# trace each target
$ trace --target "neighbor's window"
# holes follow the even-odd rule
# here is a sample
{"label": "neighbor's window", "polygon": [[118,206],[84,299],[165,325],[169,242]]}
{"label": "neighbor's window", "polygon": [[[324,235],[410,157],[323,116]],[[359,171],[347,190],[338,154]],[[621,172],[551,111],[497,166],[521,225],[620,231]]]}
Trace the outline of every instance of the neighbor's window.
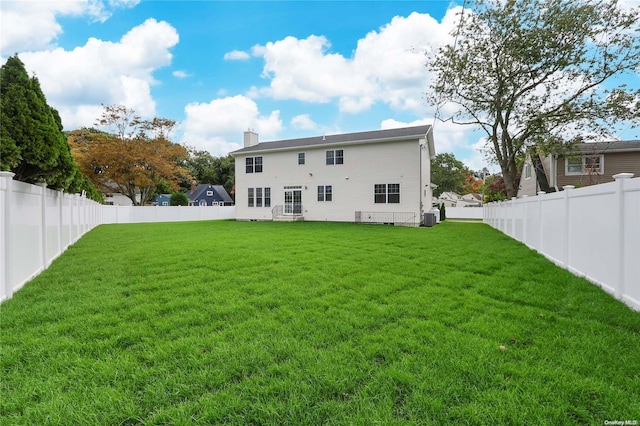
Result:
{"label": "neighbor's window", "polygon": [[253,173],[254,168],[253,164],[253,157],[249,157],[247,158],[246,159],[246,173]]}
{"label": "neighbor's window", "polygon": [[344,158],[343,154],[343,150],[336,150],[335,153],[335,164],[343,164]]}
{"label": "neighbor's window", "polygon": [[565,159],[565,175],[577,175],[600,174],[604,174],[604,159],[603,155],[584,155],[586,156],[570,157]]}
{"label": "neighbor's window", "polygon": [[324,201],[328,202],[332,201],[332,186],[328,185],[326,186],[318,186],[317,189],[317,200],[320,202],[324,202]]}
{"label": "neighbor's window", "polygon": [[528,163],[524,165],[524,171],[525,179],[530,179],[531,177],[531,164],[528,164]]}
{"label": "neighbor's window", "polygon": [[254,188],[248,188],[248,207],[254,207]]}
{"label": "neighbor's window", "polygon": [[207,196],[213,196],[213,191],[207,191]]}
{"label": "neighbor's window", "polygon": [[298,153],[298,165],[304,165],[305,163],[305,153]]}
{"label": "neighbor's window", "polygon": [[400,203],[400,184],[374,184],[374,203]]}

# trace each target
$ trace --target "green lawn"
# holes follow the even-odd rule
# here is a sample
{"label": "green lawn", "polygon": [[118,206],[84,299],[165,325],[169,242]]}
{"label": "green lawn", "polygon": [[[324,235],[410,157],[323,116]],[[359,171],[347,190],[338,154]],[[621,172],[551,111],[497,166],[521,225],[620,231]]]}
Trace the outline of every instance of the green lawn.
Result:
{"label": "green lawn", "polygon": [[0,308],[0,423],[4,425],[262,424],[494,424],[525,425],[604,424],[605,420],[640,420],[640,313],[634,312],[592,284],[574,276],[484,224],[444,223],[430,229],[331,223],[272,223],[224,221],[165,224],[111,225],[95,228]]}

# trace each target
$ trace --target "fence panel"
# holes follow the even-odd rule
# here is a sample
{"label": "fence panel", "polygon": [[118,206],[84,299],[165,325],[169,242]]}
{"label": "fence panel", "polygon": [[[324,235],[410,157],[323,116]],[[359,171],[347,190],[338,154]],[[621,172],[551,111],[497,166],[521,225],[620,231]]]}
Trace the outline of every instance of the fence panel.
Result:
{"label": "fence panel", "polygon": [[580,276],[584,276],[633,308],[640,311],[640,263],[637,259],[640,252],[640,178],[630,179],[633,175],[624,173],[614,176],[615,182],[576,189],[570,186],[561,192],[485,205],[484,222],[536,250],[557,264]]}
{"label": "fence panel", "polygon": [[77,194],[69,194],[48,189],[43,185],[33,185],[13,180],[13,173],[0,171],[0,302],[9,298],[27,282],[47,267],[50,263],[83,235],[97,225],[109,223],[169,222],[176,221],[230,219],[235,218],[235,206],[159,207],[105,206]]}

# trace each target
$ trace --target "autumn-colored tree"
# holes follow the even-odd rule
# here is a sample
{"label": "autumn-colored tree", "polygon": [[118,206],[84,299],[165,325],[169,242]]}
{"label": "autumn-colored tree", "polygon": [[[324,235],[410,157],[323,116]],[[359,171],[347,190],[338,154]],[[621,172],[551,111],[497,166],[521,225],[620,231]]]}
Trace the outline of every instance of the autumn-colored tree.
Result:
{"label": "autumn-colored tree", "polygon": [[468,173],[466,177],[462,186],[462,194],[479,193],[482,191],[483,185],[483,180],[475,177],[473,173]]}
{"label": "autumn-colored tree", "polygon": [[90,129],[77,130],[70,133],[69,138],[73,154],[82,171],[96,186],[104,191],[120,192],[132,200],[134,205],[143,205],[150,202],[157,185],[168,183],[173,190],[177,190],[180,179],[190,179],[189,172],[181,166],[189,153],[184,147],[169,140],[169,134],[175,122],[167,119],[155,118],[149,121],[141,119],[133,110],[123,106],[105,106],[102,116],[96,124],[106,128],[107,132]]}

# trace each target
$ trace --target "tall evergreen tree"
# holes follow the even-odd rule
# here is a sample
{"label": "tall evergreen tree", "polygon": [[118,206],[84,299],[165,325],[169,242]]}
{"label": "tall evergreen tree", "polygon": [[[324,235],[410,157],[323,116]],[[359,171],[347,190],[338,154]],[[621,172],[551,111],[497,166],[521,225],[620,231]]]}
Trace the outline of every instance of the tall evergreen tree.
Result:
{"label": "tall evergreen tree", "polygon": [[29,77],[23,63],[17,56],[11,56],[0,70],[0,83],[1,99],[0,103],[1,121],[0,169],[13,171],[17,180],[33,183],[45,181],[52,188],[68,189],[73,181],[78,169],[73,160],[58,112],[47,104],[45,96],[36,77]]}

